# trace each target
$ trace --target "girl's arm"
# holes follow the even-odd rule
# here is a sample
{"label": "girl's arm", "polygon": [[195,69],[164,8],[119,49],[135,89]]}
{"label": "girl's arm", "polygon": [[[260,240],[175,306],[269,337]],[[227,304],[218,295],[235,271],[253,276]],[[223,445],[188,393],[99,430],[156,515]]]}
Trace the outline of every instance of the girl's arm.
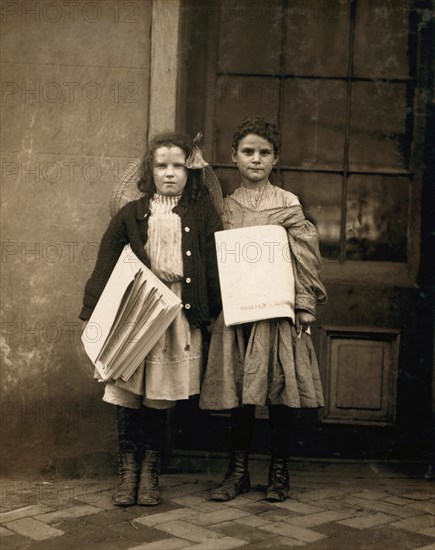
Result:
{"label": "girl's arm", "polygon": [[83,306],[79,318],[85,321],[89,319],[108,280],[125,245],[128,244],[128,236],[125,221],[125,215],[127,207],[131,208],[131,203],[124,206],[112,219],[102,238],[99,249],[96,264],[92,273],[85,286],[83,302]]}
{"label": "girl's arm", "polygon": [[[320,272],[321,260],[319,248],[319,237],[314,225],[305,218],[301,205],[295,205],[285,209],[273,223],[283,225],[287,230],[287,234],[295,268],[295,308],[296,312],[306,312],[315,318],[317,305],[326,302],[327,297],[325,289],[319,277]],[[309,324],[304,317],[303,324]]]}
{"label": "girl's arm", "polygon": [[217,318],[222,309],[222,305],[220,287],[217,263],[216,247],[214,233],[223,229],[223,226],[221,218],[209,197],[206,197],[206,204],[204,205],[205,225],[205,251],[206,271],[208,298],[210,314],[212,318]]}

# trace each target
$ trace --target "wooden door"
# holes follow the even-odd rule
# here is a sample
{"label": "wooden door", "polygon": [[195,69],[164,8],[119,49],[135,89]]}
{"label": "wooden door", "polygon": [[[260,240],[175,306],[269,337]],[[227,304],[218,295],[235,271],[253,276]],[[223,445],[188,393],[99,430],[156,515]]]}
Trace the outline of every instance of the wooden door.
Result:
{"label": "wooden door", "polygon": [[[307,215],[319,231],[323,261],[322,276],[329,294],[329,303],[321,309],[313,336],[321,368],[327,406],[319,414],[319,423],[313,422],[312,413],[295,414],[295,453],[334,456],[416,456],[425,451],[430,415],[430,353],[427,342],[430,319],[418,286],[420,251],[421,189],[424,174],[423,159],[428,88],[432,77],[426,27],[430,13],[430,2],[412,2],[408,0],[245,0],[185,3],[183,23],[183,56],[179,102],[179,127],[193,135],[201,128],[204,132],[206,157],[212,163],[227,195],[239,185],[238,174],[231,160],[231,140],[234,127],[247,116],[259,114],[275,122],[281,130],[282,150],[278,166],[272,175],[273,183],[298,195]],[[258,449],[265,442],[257,440]]]}

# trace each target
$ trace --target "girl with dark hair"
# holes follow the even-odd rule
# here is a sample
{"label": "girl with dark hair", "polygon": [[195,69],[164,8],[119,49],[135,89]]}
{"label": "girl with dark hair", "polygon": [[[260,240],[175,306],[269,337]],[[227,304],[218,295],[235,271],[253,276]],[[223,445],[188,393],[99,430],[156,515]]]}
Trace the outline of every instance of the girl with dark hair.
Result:
{"label": "girl with dark hair", "polygon": [[201,330],[218,316],[221,308],[220,291],[216,259],[214,232],[222,228],[221,218],[213,204],[204,179],[203,160],[196,145],[181,134],[159,135],[151,141],[141,165],[140,178],[137,185],[143,196],[124,205],[112,219],[102,239],[95,268],[85,287],[84,305],[79,318],[88,320],[125,245],[129,244],[136,256],[182,300],[183,308],[165,333],[144,360],[143,364],[127,383],[120,380],[106,382],[103,400],[116,406],[119,445],[118,488],[113,497],[114,504],[119,506],[142,505],[157,505],[160,500],[158,475],[161,449],[165,434],[167,410],[178,401],[199,393],[201,373]]}
{"label": "girl with dark hair", "polygon": [[243,121],[234,131],[232,147],[232,159],[239,171],[240,185],[231,196],[224,198],[223,219],[225,230],[252,226],[279,225],[285,228],[294,267],[295,281],[295,323],[286,318],[270,319],[226,327],[220,315],[214,326],[207,365],[201,390],[200,407],[206,410],[231,410],[230,464],[222,484],[211,493],[211,500],[226,501],[250,490],[248,458],[254,427],[256,405],[268,405],[271,443],[271,454],[266,501],[284,501],[289,495],[289,481],[288,466],[292,409],[323,407],[323,396],[318,366],[308,328],[315,320],[317,305],[326,301],[325,289],[319,278],[320,258],[318,235],[315,228],[305,217],[298,199],[294,194],[269,183],[269,176],[279,157],[280,141],[278,129],[263,117],[255,116]]}

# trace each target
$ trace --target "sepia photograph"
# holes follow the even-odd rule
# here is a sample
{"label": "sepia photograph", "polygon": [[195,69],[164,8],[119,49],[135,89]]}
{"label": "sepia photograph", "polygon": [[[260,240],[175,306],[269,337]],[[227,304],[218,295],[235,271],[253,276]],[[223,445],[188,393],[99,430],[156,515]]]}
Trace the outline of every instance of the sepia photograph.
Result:
{"label": "sepia photograph", "polygon": [[435,550],[435,9],[434,0],[0,0],[0,70],[1,240],[0,549],[7,550],[279,550],[302,546],[308,550]]}

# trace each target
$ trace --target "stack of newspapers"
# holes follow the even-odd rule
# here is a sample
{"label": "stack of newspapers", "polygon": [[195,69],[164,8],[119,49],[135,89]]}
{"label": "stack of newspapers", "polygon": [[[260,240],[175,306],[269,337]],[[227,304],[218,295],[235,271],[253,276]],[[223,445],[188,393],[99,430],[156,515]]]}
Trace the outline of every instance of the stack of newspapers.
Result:
{"label": "stack of newspapers", "polygon": [[127,245],[123,250],[82,335],[82,340],[86,352],[103,380],[112,379],[128,380],[142,363],[147,355],[172,322],[182,307],[181,300],[142,263]]}

